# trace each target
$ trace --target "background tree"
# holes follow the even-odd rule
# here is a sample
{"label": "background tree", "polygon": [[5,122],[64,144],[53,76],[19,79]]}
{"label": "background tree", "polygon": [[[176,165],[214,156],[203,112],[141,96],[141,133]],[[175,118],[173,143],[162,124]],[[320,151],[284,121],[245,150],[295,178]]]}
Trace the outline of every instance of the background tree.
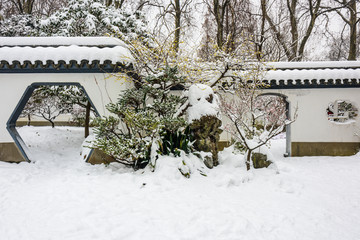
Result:
{"label": "background tree", "polygon": [[53,13],[66,6],[67,6],[68,2],[68,0],[34,0],[33,11],[32,15],[34,15],[40,17],[48,17],[53,14]]}
{"label": "background tree", "polygon": [[32,14],[33,10],[33,8],[35,0],[10,0],[16,8],[18,13],[21,15]]}
{"label": "background tree", "polygon": [[[203,36],[199,50],[199,57],[205,58],[214,53],[213,46],[228,51],[232,51],[245,40],[253,43],[248,45],[250,51],[257,51],[257,60],[290,61],[338,59],[356,59],[357,55],[359,16],[359,0],[336,0],[332,1],[318,0],[192,0],[173,0],[169,1],[161,0],[91,0],[87,1],[61,0],[0,0],[0,35],[5,36],[44,36],[51,35],[72,36],[76,35],[89,36],[119,33],[119,37],[126,41],[137,36],[141,36],[146,28],[145,17],[135,10],[147,10],[146,18],[152,23],[147,28],[164,41],[166,37],[172,38],[174,52],[184,51],[195,52],[185,42],[181,48],[180,43],[187,41],[192,42],[192,46],[199,44],[199,39]],[[334,29],[335,22],[344,22],[344,31]],[[318,43],[323,43],[324,53],[320,53]],[[31,9],[23,6],[32,6],[31,12],[23,9]],[[32,14],[21,15],[28,12]]]}
{"label": "background tree", "polygon": [[90,115],[91,113],[95,114],[95,110],[92,106],[90,102],[90,101],[82,88],[78,88],[77,86],[58,86],[56,87],[50,88],[51,94],[54,95],[58,96],[65,106],[69,105],[73,106],[71,111],[70,113],[74,116],[75,111],[77,111],[77,108],[75,106],[79,107],[84,110],[84,118],[85,138],[89,136],[90,132]]}
{"label": "background tree", "polygon": [[48,16],[54,12],[67,4],[67,0],[0,0],[0,13],[5,19],[10,17],[14,15],[32,15],[37,17]]}
{"label": "background tree", "polygon": [[173,49],[176,53],[179,52],[179,47],[181,42],[181,38],[184,34],[185,29],[191,26],[192,16],[194,4],[194,0],[172,0],[168,1],[160,0],[154,0],[150,1],[144,1],[140,8],[146,7],[153,10],[156,19],[154,23],[154,27],[152,33],[156,36],[164,38],[169,37],[173,38]]}
{"label": "background tree", "polygon": [[273,6],[275,5],[275,1],[261,0],[261,12],[264,17],[270,29],[274,40],[278,42],[282,49],[288,61],[300,61],[303,59],[306,46],[310,37],[313,32],[316,22],[323,12],[321,8],[322,0],[308,0],[304,1],[298,0],[283,0],[278,2],[280,11],[276,17],[276,12],[272,11]]}
{"label": "background tree", "polygon": [[1,21],[9,17],[15,13],[16,13],[16,11],[15,7],[12,2],[11,2],[8,0],[0,0],[0,21]]}
{"label": "background tree", "polygon": [[355,60],[359,54],[359,50],[358,46],[359,40],[358,28],[360,19],[358,16],[359,11],[359,0],[334,0],[331,5],[325,9],[333,9],[343,21],[344,25],[343,29],[339,33],[335,35],[329,31],[328,33],[333,40],[331,44],[331,47],[329,55],[331,59],[336,60],[344,59],[351,60]]}
{"label": "background tree", "polygon": [[127,0],[105,0],[105,5],[108,6],[112,6],[112,4],[115,8],[119,8],[121,9],[126,1]]}
{"label": "background tree", "polygon": [[42,103],[38,100],[41,100],[37,97],[36,96],[38,93],[35,91],[29,99],[25,106],[20,115],[20,117],[25,117],[28,119],[27,124],[27,126],[30,126],[31,124],[31,117],[35,115],[35,111],[36,113],[38,106]]}
{"label": "background tree", "polygon": [[58,86],[52,86],[50,87],[46,86],[42,86],[35,89],[30,99],[31,99],[27,104],[25,108],[25,113],[29,113],[30,110],[33,115],[43,118],[51,123],[52,128],[56,127],[54,121],[59,115],[69,113],[72,111],[73,105],[62,101],[57,92]]}
{"label": "background tree", "polygon": [[28,118],[28,125],[30,125],[31,120],[31,116],[36,116],[41,117],[50,122],[54,127],[54,121],[59,115],[68,113],[72,115],[72,117],[78,119],[83,118],[83,123],[78,124],[85,126],[85,138],[89,135],[90,119],[90,114],[95,113],[95,109],[91,105],[89,100],[82,88],[78,88],[77,86],[41,86],[34,90],[33,94],[29,99],[24,108],[20,116]]}
{"label": "background tree", "polygon": [[205,21],[203,27],[204,31],[206,32],[203,39],[203,48],[211,48],[208,43],[216,43],[217,47],[227,52],[234,51],[237,47],[237,46],[243,42],[245,38],[250,39],[253,29],[254,20],[250,12],[250,0],[236,0],[232,1],[228,0],[205,0],[204,3],[207,7],[207,13],[205,16]]}

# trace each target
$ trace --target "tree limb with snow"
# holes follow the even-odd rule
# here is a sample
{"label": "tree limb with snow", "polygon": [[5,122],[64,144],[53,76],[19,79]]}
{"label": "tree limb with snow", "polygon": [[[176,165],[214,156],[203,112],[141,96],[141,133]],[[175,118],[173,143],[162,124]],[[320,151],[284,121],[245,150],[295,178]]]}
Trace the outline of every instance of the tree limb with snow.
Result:
{"label": "tree limb with snow", "polygon": [[264,87],[259,80],[239,82],[233,94],[229,94],[225,96],[221,96],[221,112],[228,117],[231,123],[224,129],[231,134],[235,141],[240,143],[242,147],[246,150],[246,166],[248,171],[250,168],[250,161],[252,152],[257,149],[266,144],[273,138],[282,132],[286,126],[294,122],[297,116],[297,110],[291,120],[289,119],[284,98],[279,96],[269,95],[261,95],[260,89]]}

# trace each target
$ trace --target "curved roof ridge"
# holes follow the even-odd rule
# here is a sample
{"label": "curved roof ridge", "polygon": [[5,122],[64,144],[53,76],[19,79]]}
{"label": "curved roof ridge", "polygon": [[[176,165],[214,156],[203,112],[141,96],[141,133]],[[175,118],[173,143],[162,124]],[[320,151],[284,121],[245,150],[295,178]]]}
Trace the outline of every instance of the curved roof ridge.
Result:
{"label": "curved roof ridge", "polygon": [[310,61],[306,62],[269,62],[265,63],[267,69],[274,69],[278,70],[289,69],[300,69],[298,70],[305,69],[339,69],[356,68],[360,68],[360,61]]}
{"label": "curved roof ridge", "polygon": [[67,37],[57,36],[55,37],[0,37],[0,47],[26,47],[24,46],[37,47],[41,46],[43,47],[66,46],[74,45],[79,46],[87,46],[108,47],[112,47],[117,46],[128,47],[125,43],[119,39],[114,37],[107,37],[103,36],[95,37]]}
{"label": "curved roof ridge", "polygon": [[91,61],[96,60],[103,62],[106,60],[110,60],[114,63],[119,62],[125,63],[129,63],[133,62],[133,58],[130,51],[126,48],[121,46],[116,46],[112,48],[100,48],[91,46],[78,46],[73,45],[69,46],[49,47],[31,47],[27,46],[21,47],[17,46],[11,47],[4,47],[0,48],[0,61],[5,61],[11,63],[15,61],[18,61],[22,63],[25,61],[29,61],[32,63],[39,61],[46,62],[47,60],[51,60],[55,62],[64,61],[68,63],[70,60],[74,60],[78,61],[85,60]]}

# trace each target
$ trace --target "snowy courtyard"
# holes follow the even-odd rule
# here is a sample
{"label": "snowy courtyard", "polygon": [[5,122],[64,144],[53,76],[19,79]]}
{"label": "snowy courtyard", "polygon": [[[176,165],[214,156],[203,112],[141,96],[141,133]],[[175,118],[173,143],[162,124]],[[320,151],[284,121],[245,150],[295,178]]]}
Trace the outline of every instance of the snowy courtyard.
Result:
{"label": "snowy courtyard", "polygon": [[360,240],[360,0],[125,0],[0,0],[0,157],[0,240]]}
{"label": "snowy courtyard", "polygon": [[276,160],[275,167],[247,172],[242,159],[234,155],[228,150],[221,153],[219,166],[207,172],[207,176],[193,173],[189,180],[182,176],[176,166],[178,159],[167,157],[159,160],[156,171],[140,170],[135,172],[118,164],[102,165],[91,165],[81,160],[80,153],[83,133],[82,129],[71,127],[24,127],[18,130],[37,161],[30,163],[11,164],[0,161],[0,239],[12,240],[21,239],[149,239],[239,239],[290,240],[295,239],[308,240],[355,240],[360,238],[360,156],[344,157],[316,157],[282,158],[285,138],[272,141],[271,150]]}

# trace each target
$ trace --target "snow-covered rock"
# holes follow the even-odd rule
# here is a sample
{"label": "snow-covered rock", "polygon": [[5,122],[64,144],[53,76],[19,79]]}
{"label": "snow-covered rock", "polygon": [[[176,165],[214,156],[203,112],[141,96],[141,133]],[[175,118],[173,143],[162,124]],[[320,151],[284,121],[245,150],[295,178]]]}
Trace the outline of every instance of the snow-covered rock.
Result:
{"label": "snow-covered rock", "polygon": [[193,84],[189,89],[188,95],[189,99],[190,106],[187,111],[188,117],[188,121],[190,124],[194,120],[199,119],[203,116],[214,116],[219,117],[219,101],[217,95],[215,95],[213,90],[209,86],[202,84]]}

